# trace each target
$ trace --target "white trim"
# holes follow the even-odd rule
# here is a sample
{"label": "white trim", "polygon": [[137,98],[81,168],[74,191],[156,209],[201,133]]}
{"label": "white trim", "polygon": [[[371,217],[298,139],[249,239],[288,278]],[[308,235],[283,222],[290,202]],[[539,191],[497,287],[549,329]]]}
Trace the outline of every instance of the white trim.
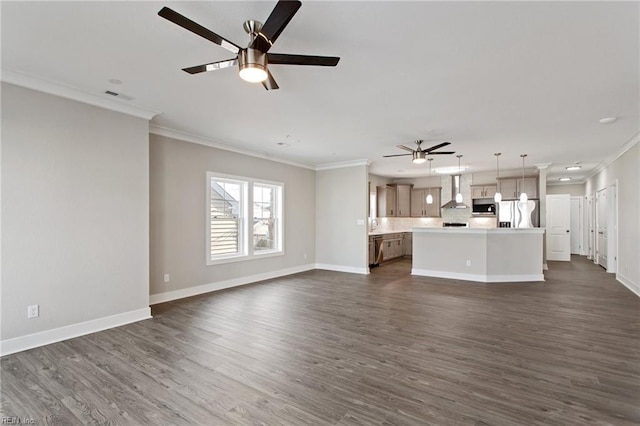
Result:
{"label": "white trim", "polygon": [[302,164],[279,158],[273,157],[255,152],[248,149],[242,149],[223,144],[215,141],[207,137],[186,132],[156,125],[157,124],[150,124],[149,128],[149,132],[153,134],[205,146],[227,151],[284,164],[307,169],[314,170],[313,166]]}
{"label": "white trim", "polygon": [[636,295],[640,297],[640,284],[636,283],[617,272],[616,276],[616,280],[622,284],[630,290]]}
{"label": "white trim", "polygon": [[326,264],[315,264],[315,268],[318,269],[333,271],[340,272],[360,274],[364,274],[365,275],[369,274],[369,267],[357,267],[340,265]]}
{"label": "white trim", "polygon": [[615,161],[632,148],[637,144],[640,143],[640,130],[633,135],[629,139],[621,149],[615,154],[608,158],[604,160],[595,168],[593,170],[590,175],[586,177],[583,183],[585,183],[603,170],[609,165]]}
{"label": "white trim", "polygon": [[150,308],[148,307],[136,310],[74,324],[40,332],[0,341],[0,356],[8,355],[37,347],[54,343],[81,336],[128,324],[139,321],[152,318]]}
{"label": "white trim", "polygon": [[530,274],[508,275],[493,275],[471,274],[451,272],[420,269],[412,268],[411,275],[451,279],[488,283],[499,282],[530,282],[545,281],[543,274]]}
{"label": "white trim", "polygon": [[545,261],[543,264],[543,270],[548,270],[548,265]]}
{"label": "white trim", "polygon": [[18,86],[57,96],[113,111],[118,112],[132,116],[150,120],[156,115],[161,114],[159,112],[137,106],[117,100],[105,94],[86,91],[58,82],[51,81],[6,69],[2,69],[0,77],[1,81]]}
{"label": "white trim", "polygon": [[341,162],[331,163],[322,164],[315,166],[315,170],[318,171],[334,169],[351,167],[360,166],[370,166],[370,161],[365,159],[360,159],[358,160],[353,160]]}
{"label": "white trim", "polygon": [[206,284],[188,288],[150,295],[150,305],[153,305],[216,291],[244,285],[307,271],[312,270],[316,267],[312,263],[298,266],[242,277],[232,279],[213,283]]}

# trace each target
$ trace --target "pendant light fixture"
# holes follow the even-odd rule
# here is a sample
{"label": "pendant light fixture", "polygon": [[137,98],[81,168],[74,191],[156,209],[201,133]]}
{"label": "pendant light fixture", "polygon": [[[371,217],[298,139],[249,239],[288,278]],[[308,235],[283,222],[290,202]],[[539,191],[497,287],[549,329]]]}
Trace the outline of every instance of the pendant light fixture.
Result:
{"label": "pendant light fixture", "polygon": [[[462,203],[463,201],[463,197],[460,191],[455,196],[455,201],[458,203]],[[458,159],[458,171],[459,175],[461,171],[460,161],[460,157],[461,159],[462,155],[458,155],[456,156]]]}
{"label": "pendant light fixture", "polygon": [[[496,169],[497,173],[496,177],[496,181],[498,181],[499,175],[499,157],[502,153],[495,153],[496,161]],[[502,196],[498,189],[496,192],[494,196],[494,202],[498,203],[502,201]]]}
{"label": "pendant light fixture", "polygon": [[[431,194],[431,188],[429,185],[429,192],[426,198],[426,203],[429,204],[433,204],[433,198]],[[433,158],[428,158],[429,164],[429,178],[431,178],[432,174],[432,164]]]}
{"label": "pendant light fixture", "polygon": [[521,154],[522,160],[522,183],[520,197],[520,202],[527,202],[528,198],[526,192],[524,192],[524,164],[525,158],[528,154]]}

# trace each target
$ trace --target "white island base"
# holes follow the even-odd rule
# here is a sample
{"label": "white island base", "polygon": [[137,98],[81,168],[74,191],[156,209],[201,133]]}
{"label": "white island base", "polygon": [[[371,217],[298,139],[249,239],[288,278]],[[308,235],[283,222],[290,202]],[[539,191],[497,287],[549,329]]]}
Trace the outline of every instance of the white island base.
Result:
{"label": "white island base", "polygon": [[417,227],[412,229],[413,237],[412,275],[435,277],[482,282],[519,282],[544,281],[543,268],[543,228],[510,229],[504,228],[483,229],[479,228],[425,228]]}

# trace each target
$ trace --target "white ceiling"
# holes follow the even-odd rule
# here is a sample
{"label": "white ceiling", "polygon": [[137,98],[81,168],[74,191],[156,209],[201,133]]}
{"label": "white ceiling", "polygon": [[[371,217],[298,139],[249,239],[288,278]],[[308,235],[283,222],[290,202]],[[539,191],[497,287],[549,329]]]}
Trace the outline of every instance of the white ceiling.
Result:
{"label": "white ceiling", "polygon": [[[412,166],[409,157],[382,159],[385,154],[403,153],[395,145],[412,145],[415,139],[425,139],[427,147],[442,141],[453,142],[448,148],[464,155],[462,161],[472,173],[495,170],[494,152],[501,152],[501,170],[521,168],[520,153],[528,153],[527,164],[552,163],[548,177],[552,183],[565,174],[582,181],[591,171],[635,137],[640,127],[640,2],[305,2],[275,44],[271,52],[341,56],[337,68],[274,65],[270,68],[281,89],[273,92],[240,80],[234,68],[190,76],[180,68],[233,57],[229,52],[157,16],[166,5],[241,46],[249,42],[241,24],[248,18],[265,21],[276,2],[2,2],[2,69],[98,94],[108,89],[131,96],[133,105],[162,112],[151,120],[154,125],[192,134],[233,148],[309,166],[362,159],[371,160],[371,173],[402,177],[426,175],[427,166]],[[435,156],[434,167],[458,165],[455,156]],[[581,161],[582,171],[567,173],[564,167]],[[615,124],[600,125],[599,118],[617,116]],[[120,79],[123,84],[112,84],[109,79]]]}

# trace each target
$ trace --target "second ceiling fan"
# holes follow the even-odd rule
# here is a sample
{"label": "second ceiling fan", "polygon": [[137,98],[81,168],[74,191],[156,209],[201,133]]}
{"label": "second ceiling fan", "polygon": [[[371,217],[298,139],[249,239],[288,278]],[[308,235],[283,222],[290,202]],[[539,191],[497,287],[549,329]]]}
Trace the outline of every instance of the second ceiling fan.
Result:
{"label": "second ceiling fan", "polygon": [[411,152],[407,154],[403,154],[385,155],[382,157],[392,157],[405,156],[412,155],[412,162],[416,164],[421,164],[425,162],[428,155],[447,155],[454,154],[454,151],[435,151],[438,149],[451,144],[450,142],[444,142],[422,150],[421,144],[425,141],[421,140],[416,140],[416,149],[410,148],[404,145],[397,145],[398,148]]}
{"label": "second ceiling fan", "polygon": [[254,82],[261,82],[265,89],[270,90],[278,89],[279,87],[268,68],[268,64],[293,65],[336,66],[340,57],[298,55],[274,53],[268,53],[276,40],[301,6],[301,1],[280,0],[264,23],[253,20],[244,21],[243,27],[250,37],[247,47],[243,48],[227,40],[215,33],[167,7],[162,8],[158,13],[158,15],[238,55],[234,58],[185,68],[183,70],[191,74],[217,70],[238,65],[240,77],[245,81]]}

